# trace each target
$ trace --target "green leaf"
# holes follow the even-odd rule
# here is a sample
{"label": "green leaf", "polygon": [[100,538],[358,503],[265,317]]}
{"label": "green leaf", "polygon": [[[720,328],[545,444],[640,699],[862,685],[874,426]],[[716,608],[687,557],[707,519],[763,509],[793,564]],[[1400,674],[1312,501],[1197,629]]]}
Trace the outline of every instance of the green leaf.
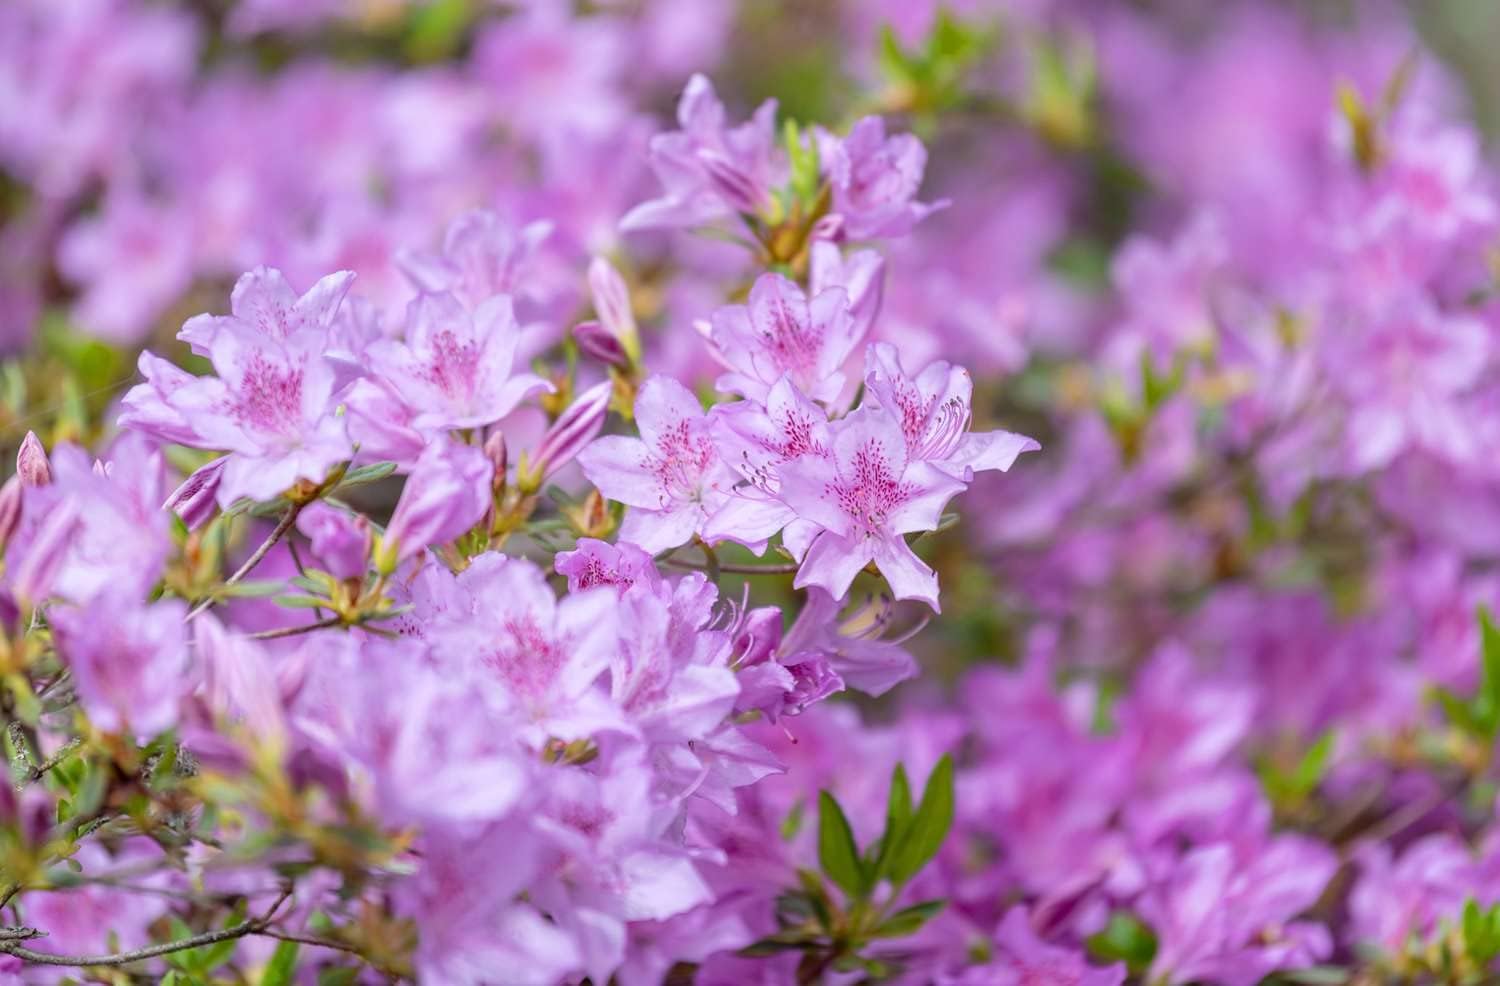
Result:
{"label": "green leaf", "polygon": [[1477,728],[1468,702],[1447,689],[1439,687],[1435,687],[1430,690],[1430,696],[1442,709],[1446,717],[1453,726],[1465,731],[1473,731]]}
{"label": "green leaf", "polygon": [[356,982],[359,971],[359,967],[345,966],[337,966],[320,970],[318,974],[318,986],[351,986]]}
{"label": "green leaf", "polygon": [[298,942],[282,941],[278,945],[261,976],[259,986],[288,986],[293,980],[299,949]]}
{"label": "green leaf", "polygon": [[1305,795],[1316,789],[1321,782],[1334,746],[1336,733],[1331,729],[1324,732],[1306,751],[1293,771],[1292,780],[1297,792]]}
{"label": "green leaf", "polygon": [[274,601],[279,605],[288,608],[311,609],[328,606],[327,600],[305,595],[286,594],[276,596]]}
{"label": "green leaf", "polygon": [[760,939],[741,949],[738,954],[744,957],[766,957],[789,951],[795,951],[807,948],[812,944],[804,933],[799,930],[794,929],[774,934]]}
{"label": "green leaf", "polygon": [[1474,717],[1479,728],[1490,739],[1500,730],[1500,631],[1487,608],[1481,607],[1479,612],[1482,646],[1481,682],[1473,704]]}
{"label": "green leaf", "polygon": [[1472,954],[1476,945],[1482,943],[1487,929],[1487,923],[1480,910],[1477,900],[1470,896],[1464,906],[1462,914],[1462,925],[1465,943]]}
{"label": "green leaf", "polygon": [[917,931],[929,920],[941,911],[946,905],[946,899],[933,899],[916,904],[893,913],[872,932],[873,937],[888,938],[903,937]]}
{"label": "green leaf", "polygon": [[372,483],[392,475],[396,469],[396,464],[392,462],[382,462],[368,465],[349,470],[336,486],[340,490],[350,487]]}
{"label": "green leaf", "polygon": [[779,828],[779,834],[784,841],[792,841],[800,831],[803,823],[805,812],[805,804],[800,798],[792,807],[782,822]]}
{"label": "green leaf", "polygon": [[858,897],[864,892],[866,884],[864,871],[850,825],[842,809],[834,798],[825,790],[819,793],[818,857],[823,872],[851,897]]}
{"label": "green leaf", "polygon": [[273,596],[285,588],[284,582],[275,580],[245,580],[229,585],[225,585],[218,593],[227,598],[259,598]]}
{"label": "green leaf", "polygon": [[884,25],[881,30],[877,55],[877,62],[881,71],[892,81],[903,83],[911,83],[915,78],[911,59],[905,54],[891,25]]}
{"label": "green leaf", "polygon": [[938,762],[928,779],[920,804],[906,829],[898,841],[889,865],[889,876],[893,884],[900,885],[909,880],[936,855],[945,840],[952,823],[954,810],[953,767],[951,756],[945,754]]}
{"label": "green leaf", "polygon": [[888,875],[888,866],[894,854],[894,849],[898,845],[910,822],[913,812],[913,806],[909,783],[903,764],[898,763],[893,770],[889,792],[884,831],[880,840],[879,849],[873,869],[872,880],[877,880]]}
{"label": "green leaf", "polygon": [[1112,913],[1105,929],[1086,940],[1087,950],[1096,958],[1105,962],[1124,961],[1132,972],[1139,973],[1149,967],[1157,950],[1157,940],[1153,930],[1129,912],[1119,911]]}

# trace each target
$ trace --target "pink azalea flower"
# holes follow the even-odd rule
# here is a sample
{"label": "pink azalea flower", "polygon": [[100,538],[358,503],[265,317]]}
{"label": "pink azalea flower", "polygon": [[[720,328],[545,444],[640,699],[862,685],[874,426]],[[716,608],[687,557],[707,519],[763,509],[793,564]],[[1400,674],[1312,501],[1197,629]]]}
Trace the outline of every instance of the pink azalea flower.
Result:
{"label": "pink azalea flower", "polygon": [[751,400],[715,406],[710,416],[713,436],[723,458],[745,481],[734,489],[704,525],[701,532],[706,541],[731,540],[758,550],[777,532],[782,532],[785,546],[799,557],[816,531],[816,526],[800,519],[796,511],[780,498],[780,470],[785,464],[806,456],[829,459],[833,443],[826,412],[803,396],[787,376],[772,385],[763,405]]}
{"label": "pink azalea flower", "polygon": [[231,292],[231,316],[203,314],[188,319],[177,337],[190,344],[200,355],[211,356],[213,340],[223,331],[246,331],[263,335],[278,342],[285,342],[307,331],[319,342],[331,326],[355,278],[352,271],[342,271],[325,276],[299,297],[279,270],[262,266],[242,275]]}
{"label": "pink azalea flower", "polygon": [[903,237],[923,218],[948,204],[946,199],[929,205],[916,201],[926,164],[926,152],[920,141],[909,133],[887,137],[883,121],[878,117],[866,117],[858,121],[842,140],[820,131],[819,144],[824,172],[833,190],[833,212],[843,219],[843,233],[853,240]]}
{"label": "pink azalea flower", "polygon": [[651,142],[651,164],[666,193],[660,198],[636,206],[623,219],[620,227],[626,231],[703,225],[739,212],[757,213],[769,202],[770,190],[785,180],[786,164],[775,135],[776,102],[764,102],[749,122],[733,128],[725,126],[725,110],[710,81],[701,75],[691,77],[676,110],[680,130],[655,136]]}
{"label": "pink azalea flower", "polygon": [[471,679],[492,686],[500,705],[515,722],[516,737],[538,750],[550,739],[585,739],[604,729],[628,729],[597,683],[609,668],[615,651],[617,598],[613,592],[603,588],[572,593],[559,602],[539,568],[527,561],[489,552],[476,558],[457,580],[476,602],[471,616],[439,624],[432,641],[439,652],[453,656],[446,659],[468,666]]}
{"label": "pink azalea flower", "polygon": [[423,294],[451,294],[471,310],[497,295],[516,296],[528,289],[528,279],[537,251],[553,230],[549,222],[535,222],[516,230],[493,212],[475,211],[462,215],[448,226],[441,252],[404,251],[397,254],[397,264]]}
{"label": "pink azalea flower", "polygon": [[836,598],[843,598],[858,572],[873,561],[899,599],[919,599],[938,609],[936,574],[914,554],[901,535],[936,529],[947,501],[964,489],[964,484],[931,464],[909,458],[900,420],[883,409],[865,406],[835,424],[830,458],[804,456],[782,467],[781,497],[800,517],[821,527],[808,547],[794,583],[797,588],[819,585]]}
{"label": "pink azalea flower", "polygon": [[193,377],[149,353],[142,353],[139,366],[147,380],[126,394],[120,424],[167,441],[230,452],[217,490],[220,504],[226,506],[240,498],[270,499],[300,481],[321,482],[333,467],[348,458],[353,450],[335,399],[335,370],[323,354],[324,332],[318,329],[318,319],[331,319],[348,279],[327,278],[301,299],[295,299],[277,272],[261,269],[241,279],[236,288],[234,316],[196,316],[179,334],[212,362],[215,376]]}
{"label": "pink azalea flower", "polygon": [[180,600],[166,600],[150,605],[117,591],[94,597],[86,608],[56,607],[48,615],[81,703],[93,726],[107,733],[123,734],[143,744],[176,724],[188,658],[184,619],[187,608]]}
{"label": "pink azalea flower", "polygon": [[952,980],[944,980],[952,986],[1030,986],[1034,983],[1052,986],[1122,986],[1127,970],[1122,962],[1103,968],[1091,966],[1080,951],[1052,944],[1038,936],[1024,907],[1012,907],[1006,914],[995,933],[996,957],[984,966],[971,968]]}
{"label": "pink azalea flower", "polygon": [[747,305],[726,306],[713,314],[710,334],[716,355],[731,372],[718,378],[717,389],[764,402],[771,387],[785,376],[811,399],[828,403],[837,399],[845,384],[840,368],[859,341],[848,306],[848,295],[840,288],[830,288],[809,299],[797,284],[777,273],[761,274],[751,289]]}
{"label": "pink azalea flower", "polygon": [[1164,878],[1146,893],[1138,904],[1141,915],[1157,933],[1159,944],[1149,975],[1152,981],[1180,983],[1208,980],[1231,986],[1253,986],[1273,971],[1311,966],[1330,954],[1332,943],[1324,926],[1292,920],[1316,902],[1339,865],[1331,849],[1300,836],[1287,835],[1275,837],[1262,846],[1238,853],[1228,843],[1202,845],[1186,851]]}
{"label": "pink azalea flower", "polygon": [[926,462],[967,483],[976,471],[1008,470],[1021,453],[1040,449],[1039,442],[1022,435],[1000,430],[976,433],[971,431],[972,378],[967,370],[942,361],[932,362],[913,379],[904,372],[896,348],[887,343],[875,343],[867,352],[866,383],[876,402],[898,417],[911,461]]}
{"label": "pink azalea flower", "polygon": [[500,295],[482,302],[471,312],[449,293],[419,295],[408,307],[406,341],[382,340],[371,344],[367,351],[372,371],[413,409],[412,428],[425,432],[477,427],[497,421],[516,408],[526,398],[551,386],[533,373],[511,374],[520,337],[509,296]]}
{"label": "pink azalea flower", "polygon": [[630,507],[619,536],[654,553],[681,545],[697,534],[712,511],[720,506],[733,482],[733,474],[721,459],[709,432],[708,417],[699,402],[687,389],[673,379],[657,376],[643,384],[634,407],[641,438],[609,436],[596,440],[577,457],[587,478],[606,496]]}

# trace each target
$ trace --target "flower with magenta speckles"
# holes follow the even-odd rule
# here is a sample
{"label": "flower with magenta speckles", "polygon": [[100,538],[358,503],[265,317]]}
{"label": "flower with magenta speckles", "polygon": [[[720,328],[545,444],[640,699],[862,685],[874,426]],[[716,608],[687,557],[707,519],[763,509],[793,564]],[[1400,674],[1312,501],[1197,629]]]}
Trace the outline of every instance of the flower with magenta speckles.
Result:
{"label": "flower with magenta speckles", "polygon": [[621,528],[621,538],[654,553],[684,544],[697,534],[710,514],[721,506],[734,481],[734,474],[723,461],[709,431],[708,417],[697,399],[677,381],[657,375],[643,384],[634,407],[641,437],[608,436],[596,440],[577,457],[587,477],[605,496],[631,507]]}

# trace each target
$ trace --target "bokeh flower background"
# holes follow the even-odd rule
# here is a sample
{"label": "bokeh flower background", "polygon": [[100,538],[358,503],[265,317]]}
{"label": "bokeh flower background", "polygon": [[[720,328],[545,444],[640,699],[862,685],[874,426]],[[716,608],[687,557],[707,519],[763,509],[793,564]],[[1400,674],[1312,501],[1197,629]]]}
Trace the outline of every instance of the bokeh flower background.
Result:
{"label": "bokeh flower background", "polygon": [[1284,0],[0,0],[0,549],[0,717],[11,780],[0,795],[0,982],[647,984],[1480,984],[1500,981],[1500,249],[1498,7],[1489,3]]}

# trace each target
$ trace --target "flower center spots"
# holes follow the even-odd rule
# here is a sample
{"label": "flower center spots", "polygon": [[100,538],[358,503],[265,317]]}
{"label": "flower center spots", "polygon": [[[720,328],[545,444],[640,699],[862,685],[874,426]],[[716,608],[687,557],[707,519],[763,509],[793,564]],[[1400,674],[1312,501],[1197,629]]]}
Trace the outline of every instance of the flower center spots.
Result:
{"label": "flower center spots", "polygon": [[544,695],[560,669],[563,661],[563,654],[556,641],[550,639],[531,616],[507,618],[495,648],[485,656],[484,663],[496,671],[516,694],[535,700]]}
{"label": "flower center spots", "polygon": [[586,559],[584,567],[577,577],[579,590],[603,586],[630,586],[634,580],[621,572],[606,565],[600,558],[591,556]]}
{"label": "flower center spots", "polygon": [[663,507],[674,501],[695,500],[699,497],[702,478],[713,463],[716,453],[711,442],[693,429],[691,421],[682,420],[665,433],[658,442],[655,455],[648,457],[644,464],[645,468],[653,474],[662,490],[661,502]]}
{"label": "flower center spots", "polygon": [[284,434],[292,434],[299,430],[301,420],[302,370],[278,366],[257,354],[251,358],[234,409],[241,421],[260,431]]}
{"label": "flower center spots", "polygon": [[462,340],[451,331],[444,330],[436,334],[432,344],[432,358],[424,373],[425,378],[444,393],[451,396],[468,394],[473,391],[475,378],[478,368],[478,344],[473,341]]}
{"label": "flower center spots", "polygon": [[759,334],[762,344],[771,356],[776,366],[782,370],[807,371],[815,367],[822,340],[784,302],[776,301],[770,305],[768,323],[759,327]]}
{"label": "flower center spots", "polygon": [[888,455],[879,440],[869,439],[857,450],[849,470],[828,486],[826,491],[844,512],[855,520],[858,535],[869,536],[881,533],[887,528],[890,512],[908,500],[916,492],[911,485],[903,483],[894,475]]}

